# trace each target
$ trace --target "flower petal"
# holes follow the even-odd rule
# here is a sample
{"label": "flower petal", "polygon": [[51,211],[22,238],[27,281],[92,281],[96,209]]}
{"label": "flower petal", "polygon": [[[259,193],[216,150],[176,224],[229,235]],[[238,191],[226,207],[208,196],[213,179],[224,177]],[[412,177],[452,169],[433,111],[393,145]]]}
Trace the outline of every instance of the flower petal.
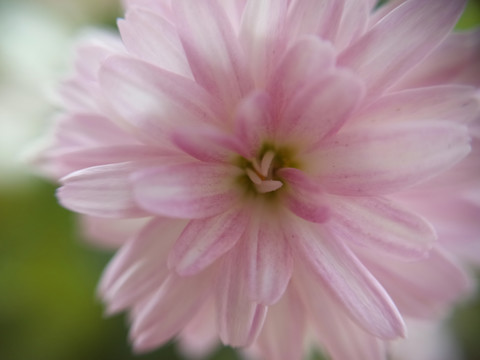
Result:
{"label": "flower petal", "polygon": [[383,123],[391,121],[396,121],[443,120],[447,120],[459,123],[468,123],[476,118],[480,111],[480,103],[475,97],[476,93],[476,89],[470,86],[454,85],[440,85],[436,86],[414,89],[410,89],[392,93],[383,96],[369,106],[356,116],[354,121],[358,122],[379,123]]}
{"label": "flower petal", "polygon": [[250,72],[255,82],[256,88],[263,88],[267,83],[274,69],[274,64],[276,60],[283,52],[287,45],[284,36],[284,29],[287,7],[287,0],[266,0],[262,1],[252,0],[248,0],[244,10],[240,32],[240,40],[246,55],[248,63],[250,67]]}
{"label": "flower petal", "polygon": [[385,194],[409,187],[433,177],[444,171],[466,156],[470,150],[468,130],[464,126],[442,122],[423,121],[393,124],[380,124],[375,127],[363,127],[355,128],[337,135],[322,144],[323,148],[315,153],[313,161],[319,166],[319,179],[328,192],[339,194],[348,195]]}
{"label": "flower petal", "polygon": [[216,97],[221,98],[228,109],[232,107],[239,99],[252,89],[253,83],[247,69],[242,51],[229,20],[218,1],[211,1],[199,0],[195,1],[181,0],[172,1],[172,7],[177,17],[177,26],[183,46],[196,81]]}
{"label": "flower petal", "polygon": [[248,264],[246,273],[250,298],[253,301],[260,304],[269,305],[276,303],[282,296],[289,282],[293,269],[293,259],[290,247],[286,241],[282,228],[275,222],[264,219],[256,221],[256,217],[253,217],[246,236],[241,241],[245,249],[243,261]]}
{"label": "flower petal", "polygon": [[412,260],[426,257],[436,239],[436,234],[434,228],[422,218],[385,199],[370,197],[350,197],[346,198],[329,196],[327,201],[331,214],[330,220],[326,226],[337,236],[349,241],[358,243],[373,249],[380,249],[393,256],[408,260]]}
{"label": "flower petal", "polygon": [[301,360],[303,357],[303,345],[306,328],[306,314],[303,303],[294,289],[290,285],[279,302],[274,305],[269,307],[269,311],[263,327],[258,339],[257,343],[264,359],[281,360]]}
{"label": "flower petal", "polygon": [[290,242],[295,244],[300,260],[315,279],[316,285],[327,289],[336,300],[337,304],[341,306],[357,324],[373,335],[383,339],[392,339],[405,335],[405,326],[400,314],[385,290],[342,242],[340,238],[332,238],[331,234],[320,234],[320,229],[313,229],[306,223],[297,224],[292,222],[286,229]]}
{"label": "flower petal", "polygon": [[219,115],[219,104],[203,89],[193,81],[136,59],[126,57],[112,56],[104,62],[100,72],[100,84],[107,97],[108,105],[128,126],[133,127],[133,134],[138,133],[144,138],[156,144],[162,143],[168,138],[170,128],[180,125],[214,123],[223,116]]}
{"label": "flower petal", "polygon": [[449,0],[430,0],[418,1],[414,0],[405,2],[388,14],[369,31],[341,54],[339,58],[339,65],[352,68],[366,81],[370,94],[377,94],[383,92],[397,81],[407,72],[427,56],[447,35],[453,28],[462,12],[466,1],[462,0],[455,1]]}
{"label": "flower petal", "polygon": [[130,174],[146,165],[141,162],[126,162],[92,167],[77,171],[61,179],[63,186],[57,190],[57,195],[60,202],[64,207],[83,214],[102,217],[141,217],[148,216],[148,213],[140,209],[134,200],[131,185],[129,179]]}
{"label": "flower petal", "polygon": [[458,33],[452,33],[418,66],[410,72],[407,75],[395,88],[402,88],[421,87],[439,85],[448,83],[465,84],[476,86],[480,83],[480,66],[477,65],[480,58],[480,29],[476,29]]}
{"label": "flower petal", "polygon": [[332,359],[348,360],[355,359],[384,360],[386,356],[386,351],[385,342],[366,332],[348,317],[335,299],[333,298],[320,287],[315,285],[315,280],[310,272],[303,266],[298,266],[296,270],[295,276],[293,280],[297,286],[303,301],[310,316],[319,341]]}
{"label": "flower petal", "polygon": [[304,173],[297,169],[291,168],[284,168],[278,171],[278,175],[285,181],[287,182],[289,191],[286,195],[286,205],[294,214],[310,222],[323,223],[329,218],[329,210],[325,201],[324,191],[318,184],[307,177]]}
{"label": "flower petal", "polygon": [[286,138],[298,138],[300,142],[315,146],[325,137],[337,131],[344,123],[349,115],[363,97],[363,85],[353,74],[348,71],[335,71],[322,78],[313,82],[297,93],[285,110],[281,126],[282,136]]}
{"label": "flower petal", "polygon": [[211,264],[235,245],[244,232],[249,217],[243,212],[237,209],[233,209],[222,214],[210,218],[198,220],[192,220],[185,229],[180,236],[168,258],[169,267],[175,269],[177,273],[183,276],[189,276],[197,273]]}
{"label": "flower petal", "polygon": [[135,198],[141,207],[156,214],[172,217],[189,218],[206,218],[220,213],[229,209],[234,205],[237,195],[231,182],[235,177],[235,167],[204,163],[186,162],[161,166],[140,171],[133,176],[133,190]]}
{"label": "flower petal", "polygon": [[236,347],[241,346],[248,346],[256,339],[263,325],[267,310],[267,307],[251,301],[248,297],[248,286],[244,272],[245,270],[243,261],[237,255],[236,251],[231,251],[228,257],[224,260],[216,287],[216,310],[219,334],[221,339],[224,344]]}
{"label": "flower petal", "polygon": [[192,79],[192,74],[179,38],[175,28],[171,23],[161,16],[145,9],[139,8],[133,8],[126,13],[126,20],[118,20],[118,27],[124,44],[128,51],[142,59],[158,66],[161,68]]}
{"label": "flower petal", "polygon": [[167,277],[169,272],[167,266],[167,253],[185,226],[186,221],[156,218],[148,223],[137,236],[127,242],[115,256],[108,266],[103,275],[98,290],[101,296],[108,304],[108,313],[113,313],[134,305],[138,301],[148,294],[156,291]]}
{"label": "flower petal", "polygon": [[430,318],[437,317],[454,302],[468,294],[473,290],[473,280],[465,271],[451,260],[440,249],[432,249],[429,258],[414,262],[403,262],[384,256],[376,256],[369,251],[358,249],[358,253],[363,262],[368,266],[374,276],[380,280],[394,300],[403,314],[419,318]]}
{"label": "flower petal", "polygon": [[210,286],[213,280],[210,272],[202,272],[201,274],[189,277],[178,277],[171,275],[157,292],[150,297],[147,302],[135,310],[130,336],[137,351],[143,352],[151,350],[167,341],[177,333],[188,323],[201,307],[212,290]]}

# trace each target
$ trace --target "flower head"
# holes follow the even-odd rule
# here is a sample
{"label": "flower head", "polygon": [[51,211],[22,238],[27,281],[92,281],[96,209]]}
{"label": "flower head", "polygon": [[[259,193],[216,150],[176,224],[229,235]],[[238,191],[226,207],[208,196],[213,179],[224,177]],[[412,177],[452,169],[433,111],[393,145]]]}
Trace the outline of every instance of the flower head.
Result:
{"label": "flower head", "polygon": [[132,321],[131,339],[138,350],[153,349],[183,330],[195,317],[213,313],[221,342],[235,346],[250,346],[253,342],[267,359],[300,359],[306,327],[313,327],[323,345],[335,360],[353,358],[342,342],[356,340],[356,354],[365,354],[364,358],[381,359],[384,353],[383,341],[406,335],[402,314],[416,316],[428,307],[438,310],[465,292],[469,283],[462,271],[433,246],[438,235],[430,222],[403,203],[404,193],[426,185],[464,159],[471,150],[470,122],[477,120],[479,107],[474,87],[453,82],[471,67],[465,66],[448,80],[442,71],[422,77],[422,65],[440,51],[462,11],[464,1],[438,0],[395,1],[374,12],[374,1],[253,0],[127,1],[126,18],[119,21],[121,40],[109,38],[80,48],[76,75],[62,87],[67,112],[57,129],[57,141],[45,154],[51,172],[63,177],[58,195],[63,206],[88,216],[125,219],[138,218],[131,236],[124,243],[103,276],[99,290],[110,312],[129,310]]}

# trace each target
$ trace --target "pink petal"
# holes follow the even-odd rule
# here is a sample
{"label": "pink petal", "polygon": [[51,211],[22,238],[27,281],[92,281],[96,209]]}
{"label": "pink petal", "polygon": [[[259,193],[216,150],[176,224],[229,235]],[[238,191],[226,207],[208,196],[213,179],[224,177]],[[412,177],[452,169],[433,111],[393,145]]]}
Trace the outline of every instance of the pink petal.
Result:
{"label": "pink petal", "polygon": [[292,222],[288,228],[289,233],[287,235],[290,241],[296,245],[300,262],[304,264],[315,280],[311,285],[326,288],[334,297],[338,305],[342,307],[357,324],[373,335],[383,339],[391,339],[405,335],[405,326],[400,314],[385,290],[368,271],[348,248],[337,238],[333,238],[331,234],[325,233],[321,234],[319,229],[314,230],[306,223],[296,224]]}
{"label": "pink petal", "polygon": [[170,268],[174,268],[181,276],[187,276],[195,274],[202,270],[211,264],[235,245],[244,232],[248,221],[248,216],[243,212],[235,209],[226,212],[207,219],[196,220],[192,220],[184,230],[173,248],[168,260]]}
{"label": "pink petal", "polygon": [[308,221],[319,223],[324,223],[329,217],[329,210],[326,203],[323,189],[315,182],[299,170],[292,168],[284,168],[278,171],[278,175],[288,184],[288,193],[285,194],[287,207],[296,215]]}
{"label": "pink petal", "polygon": [[241,241],[245,248],[243,261],[248,265],[246,273],[250,298],[253,301],[260,304],[269,305],[276,303],[284,293],[290,279],[293,269],[293,259],[290,247],[288,244],[282,229],[277,222],[270,221],[267,219],[259,220],[254,216],[249,230]]}
{"label": "pink petal", "polygon": [[210,285],[212,281],[211,275],[208,271],[195,276],[181,278],[171,275],[160,289],[140,308],[135,312],[130,336],[137,351],[143,352],[151,350],[161,345],[167,341],[177,333],[188,323],[201,307],[211,291]]}
{"label": "pink petal", "polygon": [[237,255],[233,249],[228,257],[224,260],[216,287],[216,310],[219,334],[221,339],[224,344],[236,347],[250,345],[257,337],[263,325],[265,317],[267,311],[267,307],[251,301],[248,297],[248,284],[244,275],[245,265],[242,260]]}
{"label": "pink petal", "polygon": [[97,166],[92,167],[75,172],[61,179],[63,186],[57,190],[57,195],[60,202],[63,206],[76,212],[93,216],[106,217],[143,217],[149,214],[139,208],[134,200],[131,185],[129,179],[130,174],[142,167],[146,163],[130,162],[126,163],[121,163]]}
{"label": "pink petal", "polygon": [[229,20],[218,1],[212,1],[198,0],[193,2],[185,0],[177,0],[172,2],[172,7],[177,17],[177,26],[183,46],[196,81],[213,95],[223,100],[229,110],[240,98],[252,89],[253,84],[247,69],[241,48]]}
{"label": "pink petal", "polygon": [[335,299],[330,296],[321,287],[313,285],[314,280],[311,273],[305,267],[301,266],[296,269],[295,276],[293,280],[297,286],[305,305],[319,342],[326,350],[330,358],[342,360],[360,359],[377,360],[384,360],[386,356],[385,342],[366,332],[348,317]]}
{"label": "pink petal", "polygon": [[263,327],[257,342],[264,359],[281,360],[302,360],[304,348],[303,344],[306,331],[306,315],[303,303],[294,289],[290,285],[279,302],[274,305],[269,307],[269,311]]}
{"label": "pink petal", "polygon": [[110,314],[130,307],[145,296],[159,288],[166,278],[169,272],[166,265],[168,252],[172,245],[178,237],[185,226],[185,221],[156,218],[151,221],[143,228],[139,234],[125,244],[109,264],[102,277],[99,287],[99,293],[108,304],[108,310]]}
{"label": "pink petal", "polygon": [[397,304],[401,312],[407,316],[411,316],[419,318],[432,318],[441,315],[444,310],[473,290],[473,282],[469,275],[450,259],[441,251],[435,249],[430,252],[430,258],[415,262],[403,262],[384,256],[376,256],[367,251],[358,251],[362,259],[376,277],[380,280]]}
{"label": "pink petal", "polygon": [[440,85],[438,86],[405,90],[398,92],[388,94],[380,98],[355,117],[355,121],[359,122],[378,123],[383,123],[391,121],[448,120],[460,123],[467,123],[475,119],[480,110],[480,103],[475,97],[476,91],[473,87],[457,85]]}
{"label": "pink petal", "polygon": [[343,0],[344,5],[343,6],[342,16],[338,26],[337,31],[334,37],[332,37],[332,41],[338,51],[344,49],[363,34],[367,28],[370,12],[372,9],[372,1],[370,0],[347,1]]}
{"label": "pink petal", "polygon": [[324,137],[337,131],[344,123],[349,115],[361,99],[363,95],[363,86],[353,74],[347,71],[336,71],[330,73],[325,77],[313,82],[297,93],[285,110],[282,121],[282,135],[286,138],[298,138],[301,142],[314,146],[320,142]]}
{"label": "pink petal", "polygon": [[380,249],[393,256],[408,260],[418,259],[427,256],[437,237],[433,227],[424,219],[408,211],[386,199],[370,197],[337,197],[329,196],[328,201],[332,217],[326,226],[338,237],[351,242],[355,242],[373,249]]}
{"label": "pink petal", "polygon": [[175,27],[163,17],[145,9],[137,8],[133,8],[126,13],[126,20],[118,20],[118,27],[124,44],[128,51],[142,59],[152,63],[166,70],[191,78],[191,72]]}
{"label": "pink petal", "polygon": [[276,60],[283,52],[286,47],[287,38],[285,38],[284,31],[287,7],[287,0],[266,0],[262,1],[252,0],[248,0],[244,10],[240,32],[240,40],[245,52],[252,76],[255,81],[256,88],[263,88],[274,70],[274,65]]}
{"label": "pink petal", "polygon": [[222,132],[217,128],[204,126],[197,128],[193,127],[183,128],[173,132],[172,141],[177,147],[193,157],[201,161],[208,162],[224,163],[231,161],[238,152],[243,151],[243,145],[235,138],[229,134]]}
{"label": "pink petal", "polygon": [[470,150],[468,131],[464,126],[442,122],[422,121],[424,122],[407,122],[355,128],[339,134],[323,144],[323,148],[315,153],[314,161],[319,164],[320,180],[328,192],[347,195],[386,194],[409,187],[433,177],[446,170],[467,155]]}
{"label": "pink petal", "polygon": [[170,130],[173,126],[194,124],[198,125],[215,122],[222,117],[218,112],[218,103],[204,90],[197,85],[194,81],[164,70],[147,63],[131,58],[114,56],[105,61],[100,71],[100,84],[103,90],[108,96],[108,101],[112,111],[144,138],[155,143],[163,143],[168,136]]}
{"label": "pink petal", "polygon": [[206,218],[223,212],[233,207],[238,196],[233,185],[236,168],[227,166],[196,162],[185,162],[174,164],[168,164],[140,171],[133,176],[133,187],[134,197],[142,208],[157,214],[170,217],[191,218]]}
{"label": "pink petal", "polygon": [[480,29],[471,30],[459,33],[452,33],[441,43],[439,47],[418,66],[410,72],[407,75],[396,87],[401,88],[420,87],[438,85],[449,83],[466,84],[477,86],[480,84],[480,67],[478,64],[480,57]]}
{"label": "pink petal", "polygon": [[313,79],[317,79],[325,76],[333,67],[335,60],[335,52],[331,44],[323,41],[319,38],[314,36],[304,36],[297,41],[286,53],[275,70],[268,86],[268,91],[271,95],[276,105],[273,110],[278,114],[281,114],[284,108],[298,92],[302,88],[311,83]]}
{"label": "pink petal", "polygon": [[401,78],[404,74],[427,56],[447,35],[452,29],[462,12],[466,1],[462,0],[455,1],[449,0],[426,0],[422,1],[408,1],[399,6],[387,15],[369,31],[340,55],[339,65],[352,68],[365,80],[371,93],[377,94],[382,92]]}
{"label": "pink petal", "polygon": [[240,102],[236,111],[234,120],[235,126],[235,134],[243,145],[239,150],[239,154],[247,158],[258,156],[258,152],[265,138],[272,137],[275,129],[275,125],[271,116],[272,106],[270,96],[265,92],[256,91],[252,93]]}

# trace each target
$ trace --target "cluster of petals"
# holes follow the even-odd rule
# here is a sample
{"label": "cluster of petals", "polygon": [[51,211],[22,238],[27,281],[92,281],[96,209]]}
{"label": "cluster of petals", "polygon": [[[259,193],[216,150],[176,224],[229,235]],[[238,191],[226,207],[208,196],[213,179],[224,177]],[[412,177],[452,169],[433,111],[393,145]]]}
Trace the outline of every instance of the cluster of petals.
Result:
{"label": "cluster of petals", "polygon": [[474,63],[479,54],[478,32],[450,33],[463,11],[465,0],[394,0],[377,9],[373,0],[126,0],[126,17],[118,22],[120,35],[99,34],[79,48],[74,75],[60,88],[65,112],[60,116],[52,145],[42,154],[43,167],[63,183],[57,194],[62,205],[86,216],[86,222],[97,235],[120,248],[104,273],[98,290],[110,313],[128,311],[131,322],[131,340],[136,351],[150,351],[178,334],[188,347],[201,349],[219,339],[226,345],[252,348],[267,360],[301,360],[307,340],[312,337],[332,359],[385,359],[388,341],[407,335],[403,317],[432,317],[471,289],[468,276],[446,249],[458,239],[470,244],[480,232],[477,219],[480,212],[479,165],[474,155],[478,135],[480,70]]}

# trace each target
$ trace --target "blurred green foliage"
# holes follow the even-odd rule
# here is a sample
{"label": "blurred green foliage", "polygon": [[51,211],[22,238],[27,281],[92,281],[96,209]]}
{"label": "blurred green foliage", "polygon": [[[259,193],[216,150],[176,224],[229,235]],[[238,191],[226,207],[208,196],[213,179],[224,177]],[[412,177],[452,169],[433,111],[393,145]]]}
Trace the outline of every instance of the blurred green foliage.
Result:
{"label": "blurred green foliage", "polygon": [[[0,360],[126,360],[130,359],[157,360],[182,360],[173,343],[155,352],[145,355],[134,355],[128,344],[127,322],[123,315],[105,319],[102,313],[103,309],[99,300],[95,298],[96,284],[111,254],[90,247],[80,238],[75,215],[60,207],[55,198],[55,185],[32,177],[18,186],[0,186]],[[480,360],[480,300],[478,296],[468,303],[459,307],[450,321],[467,360]],[[471,0],[465,13],[458,25],[458,29],[466,29],[480,23],[480,1]],[[238,360],[238,356],[231,348],[223,348],[211,356],[210,360]],[[110,26],[115,15],[104,16],[101,21]],[[0,0],[0,5],[5,5],[8,1]],[[314,354],[313,358],[320,359],[320,354]]]}

